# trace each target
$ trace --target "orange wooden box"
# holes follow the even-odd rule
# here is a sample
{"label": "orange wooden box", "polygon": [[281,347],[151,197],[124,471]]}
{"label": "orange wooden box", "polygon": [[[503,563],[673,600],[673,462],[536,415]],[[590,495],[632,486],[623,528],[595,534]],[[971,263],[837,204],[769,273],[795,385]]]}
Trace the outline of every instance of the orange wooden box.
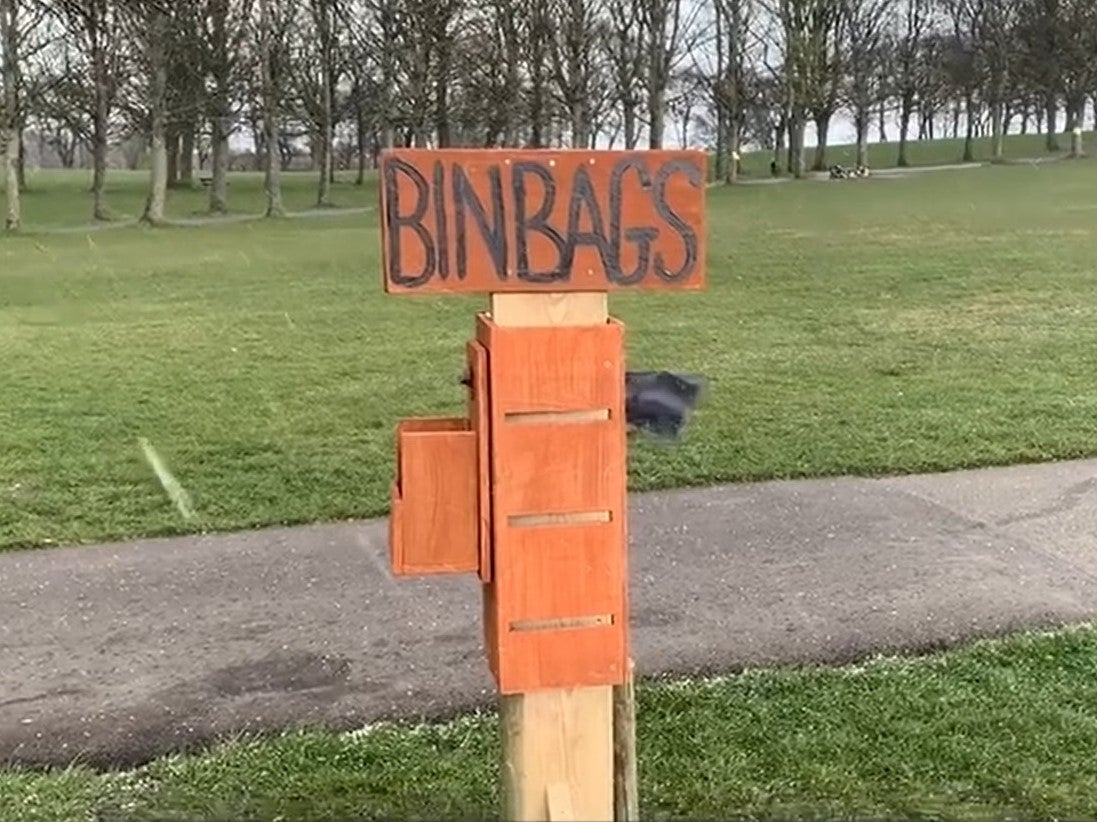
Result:
{"label": "orange wooden box", "polygon": [[626,511],[627,507],[623,327],[615,322],[582,327],[503,328],[483,314],[478,319],[477,340],[486,348],[490,382],[492,570],[490,583],[485,586],[485,638],[489,663],[501,694],[518,693],[550,688],[623,683],[627,658]]}
{"label": "orange wooden box", "polygon": [[415,418],[399,421],[397,428],[397,478],[392,487],[392,503],[389,524],[389,538],[392,570],[399,575],[476,572],[480,566],[479,495],[477,437],[467,418]]}

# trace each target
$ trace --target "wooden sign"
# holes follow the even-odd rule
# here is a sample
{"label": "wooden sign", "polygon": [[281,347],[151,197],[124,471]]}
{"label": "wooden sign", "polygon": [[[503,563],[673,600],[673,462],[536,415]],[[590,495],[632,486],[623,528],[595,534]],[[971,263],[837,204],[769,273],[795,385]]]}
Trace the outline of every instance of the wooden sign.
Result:
{"label": "wooden sign", "polygon": [[385,288],[388,293],[609,291],[621,289],[696,290],[705,286],[706,248],[705,201],[707,156],[700,151],[458,150],[393,149],[381,153],[381,227]]}

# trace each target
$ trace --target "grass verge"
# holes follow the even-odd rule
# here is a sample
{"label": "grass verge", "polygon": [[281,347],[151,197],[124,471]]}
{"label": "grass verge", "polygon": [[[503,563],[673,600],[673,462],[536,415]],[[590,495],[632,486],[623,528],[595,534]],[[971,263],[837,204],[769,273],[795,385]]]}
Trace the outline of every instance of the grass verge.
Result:
{"label": "grass verge", "polygon": [[[1093,818],[1097,793],[1097,627],[1084,627],[987,641],[926,658],[879,659],[855,666],[754,672],[707,682],[647,683],[638,689],[642,811],[645,819],[754,817],[772,819],[844,818],[1029,819]],[[274,738],[229,741],[201,754],[165,758],[130,773],[98,774],[76,767],[55,773],[0,772],[0,817],[7,822],[47,822],[82,819],[299,820],[495,818],[498,750],[495,717],[484,715],[428,726],[383,725],[352,735],[297,731]]]}

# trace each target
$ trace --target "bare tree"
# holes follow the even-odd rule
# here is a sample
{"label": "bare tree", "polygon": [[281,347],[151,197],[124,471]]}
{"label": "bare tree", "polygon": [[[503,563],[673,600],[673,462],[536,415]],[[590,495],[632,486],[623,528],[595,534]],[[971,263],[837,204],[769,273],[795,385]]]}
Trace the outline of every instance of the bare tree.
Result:
{"label": "bare tree", "polygon": [[647,109],[649,136],[649,149],[659,149],[663,146],[667,105],[667,90],[681,59],[690,49],[684,38],[697,32],[693,26],[704,6],[700,3],[692,4],[692,10],[684,14],[682,0],[641,0],[639,19],[647,41],[646,70]]}
{"label": "bare tree", "polygon": [[145,99],[127,105],[138,124],[135,135],[142,147],[147,143],[149,150],[149,181],[147,195],[141,221],[151,225],[164,223],[168,177],[168,163],[166,137],[168,116],[167,107],[168,73],[172,40],[172,5],[163,0],[130,0],[122,18],[123,31],[135,46],[135,58],[142,71],[144,81],[136,87]]}
{"label": "bare tree", "polygon": [[399,51],[403,26],[398,7],[401,0],[372,0],[374,24],[371,28],[375,35],[365,43],[377,55],[378,69],[378,96],[377,103],[382,134],[381,143],[384,148],[392,148],[395,143],[395,134],[398,117],[397,104],[400,62]]}
{"label": "bare tree", "polygon": [[982,75],[978,36],[980,24],[977,9],[973,4],[982,0],[946,0],[952,31],[944,61],[952,92],[962,98],[965,117],[965,133],[962,160],[966,162],[974,161],[974,133],[976,118],[975,110],[976,96],[981,85]]}
{"label": "bare tree", "polygon": [[118,88],[122,51],[120,47],[120,5],[110,0],[57,0],[73,38],[78,43],[88,63],[88,71],[93,89],[92,104],[93,178],[92,188],[93,200],[93,219],[106,221],[109,217],[105,197],[105,185],[110,134],[110,119]]}
{"label": "bare tree", "polygon": [[505,0],[487,0],[481,13],[468,16],[455,43],[456,80],[452,88],[455,124],[451,138],[455,143],[490,146],[513,146],[518,144],[522,130],[524,62],[521,23],[514,4]]}
{"label": "bare tree", "polygon": [[522,111],[522,77],[523,63],[521,30],[522,24],[515,4],[509,0],[491,0],[490,7],[497,53],[499,57],[499,95],[495,98],[498,115],[502,128],[501,144],[505,146],[514,146],[518,144]]}
{"label": "bare tree", "polygon": [[339,70],[336,61],[336,39],[333,0],[311,0],[309,5],[317,40],[319,63],[316,67],[319,80],[319,103],[315,110],[317,131],[316,138],[318,181],[316,204],[322,207],[331,205],[331,184],[334,171],[333,162],[333,149],[335,121],[335,93]]}
{"label": "bare tree", "polygon": [[530,128],[529,145],[535,149],[548,145],[553,111],[551,92],[551,55],[554,51],[552,40],[555,29],[552,17],[554,0],[521,0],[526,19],[523,43],[528,56],[529,86],[528,108]]}
{"label": "bare tree", "polygon": [[228,210],[227,176],[230,150],[229,141],[238,123],[235,108],[239,98],[239,90],[250,67],[247,62],[243,45],[250,31],[252,0],[198,0],[203,3],[199,22],[205,47],[200,55],[209,92],[206,99],[211,130],[211,175],[209,197],[209,212],[224,213]]}
{"label": "bare tree", "polygon": [[83,74],[80,58],[61,40],[42,50],[36,72],[40,86],[36,97],[33,114],[35,130],[43,137],[45,144],[56,152],[64,168],[72,168],[76,162],[76,156],[79,149],[91,150],[93,129],[91,113],[94,109],[94,94],[82,80]]}
{"label": "bare tree", "polygon": [[[38,112],[40,101],[47,91],[48,76],[44,70],[57,39],[55,27],[51,26],[47,5],[39,0],[12,0],[11,28],[7,38],[0,39],[0,79],[3,75],[3,60],[11,58],[8,67],[14,101],[10,114],[16,134],[16,176],[19,194],[26,190],[25,163],[25,138],[29,119]],[[4,137],[0,134],[0,157],[4,151]],[[4,115],[0,114],[0,133],[3,128]],[[0,111],[4,111],[3,98],[0,94]]]}
{"label": "bare tree", "polygon": [[834,0],[777,0],[773,13],[780,25],[782,67],[781,76],[784,84],[785,100],[785,117],[788,133],[788,169],[797,177],[804,176],[804,136],[807,114],[812,109],[818,114],[832,93],[835,81],[835,73],[839,67],[834,46],[836,37],[839,7]]}
{"label": "bare tree", "polygon": [[[738,157],[751,99],[754,95],[748,52],[748,40],[750,36],[751,0],[712,0],[712,41],[714,49],[714,64],[705,84],[715,113],[715,178],[729,184],[736,181],[738,174]],[[694,65],[700,69],[698,59],[694,55]]]}
{"label": "bare tree", "polygon": [[630,150],[635,148],[639,141],[639,122],[638,113],[643,101],[643,90],[646,79],[648,52],[638,23],[643,0],[609,0],[605,48],[613,80],[612,91],[613,103],[620,112],[625,148]]}
{"label": "bare tree", "polygon": [[899,23],[897,36],[894,41],[895,67],[894,79],[899,100],[899,143],[897,165],[904,168],[910,164],[907,154],[910,123],[916,100],[923,106],[927,104],[926,94],[928,83],[925,74],[926,66],[921,56],[924,51],[924,39],[930,26],[936,0],[900,0]]}
{"label": "bare tree", "polygon": [[338,26],[343,29],[345,37],[346,69],[351,81],[351,88],[346,101],[348,109],[353,115],[355,133],[354,152],[357,168],[356,185],[364,185],[367,157],[376,142],[377,128],[383,118],[380,108],[382,91],[377,72],[379,63],[374,54],[374,39],[369,35],[376,22],[367,6],[360,0],[342,0],[335,8]]}
{"label": "bare tree", "polygon": [[18,171],[21,134],[19,119],[20,56],[18,48],[19,16],[19,0],[0,0],[0,48],[2,52],[2,61],[3,105],[0,122],[0,144],[3,148],[6,209],[5,214],[5,230],[16,231],[21,227],[21,195]]}
{"label": "bare tree", "polygon": [[553,15],[559,21],[556,35],[553,39],[550,53],[554,86],[568,117],[571,145],[580,148],[588,147],[592,137],[593,104],[595,80],[599,70],[605,8],[604,0],[554,0]]}
{"label": "bare tree", "polygon": [[167,131],[168,187],[195,187],[195,158],[200,126],[204,120],[206,97],[205,55],[204,28],[202,24],[203,7],[200,3],[189,0],[184,3],[175,3],[172,8],[173,22],[172,47],[170,51],[166,108],[169,112]]}
{"label": "bare tree", "polygon": [[867,143],[870,117],[874,106],[882,104],[884,95],[881,83],[885,59],[884,48],[891,45],[885,39],[888,16],[893,7],[894,0],[840,0],[842,11],[848,71],[848,100],[853,114],[856,139],[857,166],[868,166]]}
{"label": "bare tree", "polygon": [[1097,11],[1092,0],[1065,0],[1065,28],[1066,35],[1063,39],[1062,70],[1063,89],[1066,106],[1066,127],[1071,137],[1070,156],[1077,158],[1083,155],[1083,130],[1086,99],[1097,85]]}
{"label": "bare tree", "polygon": [[843,21],[842,0],[833,0],[816,5],[813,10],[809,41],[811,45],[807,53],[807,75],[810,79],[805,88],[807,95],[806,101],[816,129],[816,146],[812,168],[816,171],[824,170],[827,165],[826,155],[829,139],[829,130],[832,120],[840,105],[841,86],[845,75],[846,54],[843,48]]}
{"label": "bare tree", "polygon": [[1021,0],[971,0],[973,4],[972,12],[976,26],[978,47],[985,76],[985,95],[990,108],[992,139],[992,159],[1001,160],[1004,154],[1005,121],[1013,56],[1017,50],[1016,25]]}
{"label": "bare tree", "polygon": [[281,22],[285,16],[281,0],[259,0],[260,19],[259,26],[262,115],[264,141],[264,188],[266,196],[266,217],[284,217],[281,183],[281,165],[277,148],[281,115],[281,98],[279,85],[284,67],[284,61],[279,59],[283,43],[281,36],[285,30]]}

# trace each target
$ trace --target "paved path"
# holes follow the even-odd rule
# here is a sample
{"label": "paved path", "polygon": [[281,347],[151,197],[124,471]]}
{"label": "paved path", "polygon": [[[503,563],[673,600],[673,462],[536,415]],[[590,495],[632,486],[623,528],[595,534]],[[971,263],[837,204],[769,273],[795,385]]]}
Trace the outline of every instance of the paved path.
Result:
{"label": "paved path", "polygon": [[[393,580],[388,573],[383,521],[260,531],[236,535],[0,554],[0,759],[25,763],[131,763],[235,731],[272,729],[306,722],[346,729],[379,718],[423,714],[434,716],[492,702],[491,684],[480,651],[480,594],[474,578]],[[633,497],[630,527],[634,649],[641,674],[711,672],[804,661],[845,661],[880,651],[937,649],[972,637],[1097,618],[1097,461],[1080,462],[878,480],[848,479],[764,483]]]}

